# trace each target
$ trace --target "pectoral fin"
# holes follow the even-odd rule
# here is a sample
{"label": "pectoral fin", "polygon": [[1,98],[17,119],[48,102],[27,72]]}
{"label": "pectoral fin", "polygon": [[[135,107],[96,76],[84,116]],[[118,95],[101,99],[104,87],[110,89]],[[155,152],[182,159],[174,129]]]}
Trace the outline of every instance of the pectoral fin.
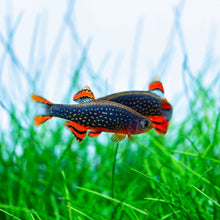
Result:
{"label": "pectoral fin", "polygon": [[114,133],[116,134],[113,134],[111,138],[112,142],[118,143],[119,142],[125,139],[126,135],[127,134],[118,133]]}
{"label": "pectoral fin", "polygon": [[76,138],[78,140],[76,141],[82,142],[82,140],[86,137],[86,133],[88,129],[88,128],[85,127],[81,125],[71,121],[66,122],[65,124],[70,130]]}

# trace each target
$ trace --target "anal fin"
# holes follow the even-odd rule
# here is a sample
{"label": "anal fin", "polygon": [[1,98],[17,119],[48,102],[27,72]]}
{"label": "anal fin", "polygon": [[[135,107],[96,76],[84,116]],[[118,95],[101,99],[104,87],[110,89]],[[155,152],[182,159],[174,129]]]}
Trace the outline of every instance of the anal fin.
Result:
{"label": "anal fin", "polygon": [[90,130],[88,133],[89,136],[92,137],[96,137],[101,134],[101,132],[93,130]]}
{"label": "anal fin", "polygon": [[86,135],[88,128],[85,127],[81,125],[71,121],[69,121],[64,124],[68,127],[75,137],[76,137],[77,141],[82,142],[82,141],[86,136]]}

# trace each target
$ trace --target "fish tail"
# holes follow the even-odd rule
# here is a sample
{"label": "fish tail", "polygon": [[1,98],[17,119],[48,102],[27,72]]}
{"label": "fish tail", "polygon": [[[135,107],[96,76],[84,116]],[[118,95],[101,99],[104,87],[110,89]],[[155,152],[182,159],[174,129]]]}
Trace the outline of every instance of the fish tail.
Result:
{"label": "fish tail", "polygon": [[162,114],[166,119],[166,121],[170,121],[170,120],[172,116],[173,111],[172,106],[168,101],[164,98],[161,103],[161,106]]}
{"label": "fish tail", "polygon": [[164,116],[149,116],[149,117],[152,121],[153,122],[153,126],[155,130],[158,134],[166,134],[168,127],[169,123]]}
{"label": "fish tail", "polygon": [[154,123],[154,128],[157,133],[163,135],[165,135],[168,129],[169,123],[168,121],[164,121],[164,122],[157,124],[158,123]]}
{"label": "fish tail", "polygon": [[165,98],[162,100],[162,104],[161,105],[162,109],[167,110],[172,110],[172,108],[171,104],[169,104],[167,100]]}
{"label": "fish tail", "polygon": [[53,106],[53,103],[35,94],[34,94],[31,96],[32,100],[33,100],[37,102],[42,104],[43,106],[43,112],[39,115],[34,117],[34,122],[36,126],[38,126],[50,119],[53,117],[51,116],[50,115],[50,108],[52,104]]}
{"label": "fish tail", "polygon": [[34,122],[36,126],[38,126],[50,119],[53,117],[49,116],[35,116],[34,118]]}
{"label": "fish tail", "polygon": [[53,103],[35,94],[32,94],[31,98],[35,101],[38,102],[48,104],[53,104]]}

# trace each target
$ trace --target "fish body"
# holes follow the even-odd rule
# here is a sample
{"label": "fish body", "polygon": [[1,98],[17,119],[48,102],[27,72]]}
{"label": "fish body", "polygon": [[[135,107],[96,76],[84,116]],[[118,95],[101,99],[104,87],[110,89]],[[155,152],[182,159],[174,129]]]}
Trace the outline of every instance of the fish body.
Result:
{"label": "fish body", "polygon": [[165,134],[167,131],[169,124],[169,122],[172,116],[172,108],[171,104],[167,101],[167,99],[163,97],[164,91],[163,84],[159,81],[153,81],[149,86],[149,91],[129,91],[121,92],[113,94],[97,99],[98,100],[102,101],[106,100],[116,102],[124,105],[129,107],[133,109],[144,116],[147,117],[152,120],[155,131],[160,134]]}
{"label": "fish body", "polygon": [[[115,134],[112,138],[113,141],[117,142],[123,139],[128,135],[130,138],[130,135],[143,133],[149,131],[152,127],[152,123],[149,119],[138,113],[132,109],[119,103],[109,101],[95,100],[92,93],[91,97],[86,97],[85,92],[86,88],[79,97],[81,104],[67,105],[69,104],[54,104],[47,100],[41,97],[36,95],[32,95],[32,99],[37,102],[43,103],[45,108],[44,114],[35,117],[35,124],[39,125],[44,122],[53,117],[61,118],[67,120],[66,125],[73,133],[76,137],[80,143],[84,138],[88,129],[90,130],[89,135],[93,137],[97,136],[102,132],[110,132]],[[87,100],[85,103],[85,99]]]}

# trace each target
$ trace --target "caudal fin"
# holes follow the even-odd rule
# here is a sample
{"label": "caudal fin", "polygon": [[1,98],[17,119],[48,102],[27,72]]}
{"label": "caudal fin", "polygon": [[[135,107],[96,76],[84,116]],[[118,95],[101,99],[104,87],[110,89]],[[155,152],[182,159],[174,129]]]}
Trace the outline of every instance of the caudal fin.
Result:
{"label": "caudal fin", "polygon": [[32,100],[36,101],[36,102],[48,104],[53,104],[53,103],[35,94],[32,94],[31,99],[32,97]]}
{"label": "caudal fin", "polygon": [[35,116],[34,118],[34,122],[36,126],[38,126],[50,119],[53,117],[47,116]]}
{"label": "caudal fin", "polygon": [[50,119],[53,117],[49,116],[49,110],[48,110],[50,105],[54,104],[53,103],[35,94],[34,94],[31,96],[32,100],[33,100],[39,103],[42,103],[43,105],[43,111],[44,111],[42,115],[39,115],[34,117],[34,122],[36,126],[38,126]]}
{"label": "caudal fin", "polygon": [[150,83],[149,87],[149,91],[153,93],[161,98],[161,115],[150,116],[148,117],[152,120],[155,131],[159,134],[166,134],[167,130],[168,130],[169,122],[172,116],[172,107],[170,103],[169,104],[165,97],[164,99],[164,90],[163,85],[159,79],[160,78],[154,78],[152,82]]}
{"label": "caudal fin", "polygon": [[168,127],[169,123],[164,116],[149,116],[149,117],[153,123],[153,126],[155,130],[158,134],[162,134],[162,135],[166,134]]}

